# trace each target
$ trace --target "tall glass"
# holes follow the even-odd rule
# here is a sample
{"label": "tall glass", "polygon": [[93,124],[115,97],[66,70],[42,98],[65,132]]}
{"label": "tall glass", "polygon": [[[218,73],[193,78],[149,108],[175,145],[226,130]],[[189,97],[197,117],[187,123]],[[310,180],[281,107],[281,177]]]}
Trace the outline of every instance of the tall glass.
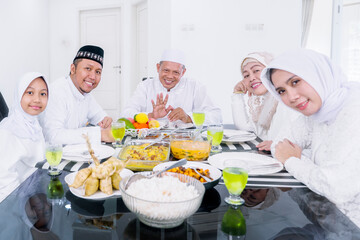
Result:
{"label": "tall glass", "polygon": [[117,122],[113,122],[111,128],[112,136],[114,137],[115,141],[115,143],[113,145],[116,147],[122,147],[122,143],[121,145],[122,140],[125,135],[125,125],[126,125],[124,121],[119,121]]}
{"label": "tall glass", "polygon": [[217,153],[222,152],[222,150],[220,146],[221,141],[222,143],[223,135],[223,125],[221,124],[211,124],[213,125],[209,125],[207,129],[207,137],[208,139],[212,139],[212,143],[211,152]]}
{"label": "tall glass", "polygon": [[197,112],[193,112],[193,120],[195,125],[197,129],[202,129],[202,127],[205,121],[205,114],[204,112],[196,111]]}
{"label": "tall glass", "polygon": [[239,207],[233,206],[229,206],[228,210],[226,212],[223,217],[221,225],[221,229],[224,233],[229,235],[232,236],[236,236],[236,239],[245,239],[243,238],[238,238],[246,234],[246,224],[245,219]]}
{"label": "tall glass", "polygon": [[230,196],[229,196],[225,198],[225,202],[231,205],[242,205],[245,201],[240,196],[240,195],[244,189],[247,183],[248,176],[248,172],[245,170],[241,168],[230,165],[227,166],[225,161],[225,167],[223,170],[223,177],[225,185],[229,192]]}
{"label": "tall glass", "polygon": [[46,151],[45,155],[48,163],[49,163],[50,167],[48,174],[51,176],[55,176],[60,175],[62,171],[59,169],[58,168],[59,163],[61,162],[62,156],[62,144],[55,144],[47,143],[46,146]]}

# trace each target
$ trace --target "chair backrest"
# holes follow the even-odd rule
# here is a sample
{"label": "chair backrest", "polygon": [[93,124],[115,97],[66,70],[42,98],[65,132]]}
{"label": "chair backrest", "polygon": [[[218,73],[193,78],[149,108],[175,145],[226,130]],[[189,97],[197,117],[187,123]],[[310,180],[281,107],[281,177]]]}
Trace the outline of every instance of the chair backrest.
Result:
{"label": "chair backrest", "polygon": [[5,100],[2,95],[0,91],[0,121],[4,118],[8,116],[8,114],[9,110]]}
{"label": "chair backrest", "polygon": [[142,81],[148,80],[146,79],[153,79],[153,77],[144,77],[143,76]]}

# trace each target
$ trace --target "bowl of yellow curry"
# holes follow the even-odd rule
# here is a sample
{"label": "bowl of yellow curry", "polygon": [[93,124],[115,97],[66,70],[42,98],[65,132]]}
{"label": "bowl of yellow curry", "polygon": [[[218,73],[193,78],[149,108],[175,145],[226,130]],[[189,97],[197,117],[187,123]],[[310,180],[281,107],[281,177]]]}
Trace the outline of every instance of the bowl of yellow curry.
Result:
{"label": "bowl of yellow curry", "polygon": [[175,133],[170,136],[170,145],[171,153],[173,157],[179,159],[186,158],[190,161],[200,161],[205,160],[209,157],[211,149],[211,141],[206,139],[201,138],[201,136],[194,138],[191,134],[187,133]]}
{"label": "bowl of yellow curry", "polygon": [[170,144],[166,141],[162,141],[155,144],[145,149],[146,146],[153,142],[148,140],[135,140],[129,142],[123,147],[118,156],[119,160],[126,161],[126,168],[135,171],[150,171],[156,166],[161,163],[169,161],[170,151]]}

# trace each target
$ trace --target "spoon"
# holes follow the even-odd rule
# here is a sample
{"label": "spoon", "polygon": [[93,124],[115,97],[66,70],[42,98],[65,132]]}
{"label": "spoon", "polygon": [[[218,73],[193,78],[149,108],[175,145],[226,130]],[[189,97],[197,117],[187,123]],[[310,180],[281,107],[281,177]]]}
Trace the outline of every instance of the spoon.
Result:
{"label": "spoon", "polygon": [[175,163],[170,165],[164,169],[149,176],[147,176],[140,174],[135,174],[130,177],[127,181],[125,185],[125,189],[126,191],[130,184],[132,183],[143,178],[150,178],[155,177],[166,171],[176,167],[181,166],[187,163],[187,159],[185,158],[184,158],[180,160],[175,162]]}
{"label": "spoon", "polygon": [[177,131],[179,129],[174,129],[176,130],[173,130],[169,133],[167,135],[163,135],[156,139],[151,143],[144,148],[145,151],[148,147],[149,147],[157,143],[162,141],[162,140],[168,136],[169,136]]}

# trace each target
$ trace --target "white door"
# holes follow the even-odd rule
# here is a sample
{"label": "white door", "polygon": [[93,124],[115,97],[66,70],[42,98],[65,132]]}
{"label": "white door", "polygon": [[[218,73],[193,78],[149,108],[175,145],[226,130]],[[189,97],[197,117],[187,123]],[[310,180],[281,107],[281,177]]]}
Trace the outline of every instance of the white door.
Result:
{"label": "white door", "polygon": [[132,81],[135,83],[132,87],[134,90],[138,83],[145,77],[149,77],[148,74],[148,25],[147,27],[148,19],[147,2],[143,2],[138,4],[136,8],[136,35],[136,50],[137,48],[136,55],[137,53],[136,73],[137,81]]}
{"label": "white door", "polygon": [[80,46],[87,45],[87,44],[101,46],[104,50],[104,60],[102,76],[100,83],[96,89],[92,91],[92,93],[98,102],[111,118],[116,119],[120,116],[120,98],[119,94],[120,90],[121,70],[120,51],[120,8],[111,8],[109,9],[101,9],[80,11]]}

